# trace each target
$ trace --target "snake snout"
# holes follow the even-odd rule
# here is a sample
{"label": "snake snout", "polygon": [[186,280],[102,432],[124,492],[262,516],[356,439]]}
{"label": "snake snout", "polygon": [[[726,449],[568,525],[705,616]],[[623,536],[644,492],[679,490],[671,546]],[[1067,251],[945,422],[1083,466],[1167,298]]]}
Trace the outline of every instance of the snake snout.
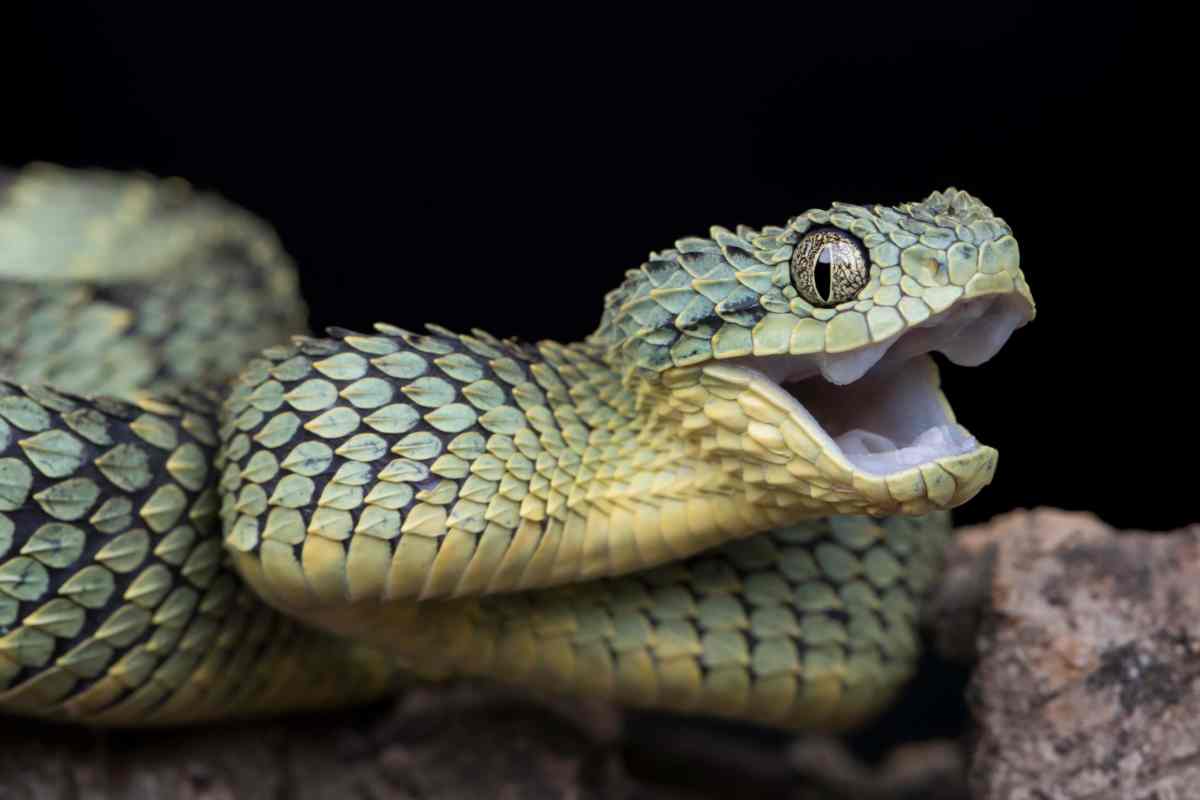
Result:
{"label": "snake snout", "polygon": [[931,352],[940,352],[956,365],[972,367],[981,365],[996,355],[1008,341],[1014,331],[1033,319],[1035,309],[1024,298],[1013,294],[991,294],[957,303],[944,312],[933,316],[905,334],[892,340],[889,353],[894,361],[903,361],[915,355]]}

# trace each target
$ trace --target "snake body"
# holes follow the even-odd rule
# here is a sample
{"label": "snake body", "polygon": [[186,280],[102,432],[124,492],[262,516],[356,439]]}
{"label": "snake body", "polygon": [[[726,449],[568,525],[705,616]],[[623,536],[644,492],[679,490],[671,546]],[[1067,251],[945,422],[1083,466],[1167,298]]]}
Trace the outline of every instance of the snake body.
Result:
{"label": "snake body", "polygon": [[940,349],[963,364],[985,360],[1034,310],[1009,227],[977,199],[953,189],[898,207],[836,204],[761,230],[717,228],[652,255],[606,298],[599,329],[584,342],[528,344],[430,326],[425,334],[379,324],[370,334],[333,329],[325,339],[301,335],[304,312],[292,266],[269,226],[178,181],[34,167],[0,187],[0,710],[110,725],[170,723],[358,703],[392,691],[398,675],[479,675],[543,691],[599,695],[641,706],[700,712],[794,727],[852,726],[884,706],[915,668],[918,605],[938,571],[951,508],[974,496],[992,477],[997,456],[956,425],[926,350]]}

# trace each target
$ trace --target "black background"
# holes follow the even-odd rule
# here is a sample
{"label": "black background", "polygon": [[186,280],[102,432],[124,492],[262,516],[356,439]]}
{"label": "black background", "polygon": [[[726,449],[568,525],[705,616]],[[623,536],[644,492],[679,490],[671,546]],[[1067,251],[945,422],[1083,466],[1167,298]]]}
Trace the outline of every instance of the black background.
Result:
{"label": "black background", "polygon": [[[1010,508],[1043,505],[1092,510],[1117,526],[1165,529],[1193,522],[1194,464],[1193,403],[1189,389],[1195,298],[1186,235],[1194,209],[1169,200],[1183,161],[1174,111],[1147,94],[1151,86],[1185,97],[1150,60],[1133,7],[1043,10],[1008,1],[996,4],[792,4],[789,13],[723,4],[720,11],[614,13],[610,8],[394,10],[386,16],[349,4],[260,10],[216,4],[47,4],[9,9],[0,52],[0,161],[13,167],[34,159],[177,174],[241,203],[272,221],[299,262],[314,324],[364,329],[377,319],[411,327],[426,321],[530,338],[582,338],[597,322],[604,293],[652,250],[716,224],[763,226],[832,201],[903,203],[952,184],[978,194],[1014,227],[1040,316],[980,369],[943,368],[943,382],[961,421],[1002,454],[995,484],[956,514],[961,522],[979,521]],[[961,675],[928,691],[958,692]]]}
{"label": "black background", "polygon": [[1045,11],[1017,3],[809,6],[786,13],[738,8],[673,17],[646,8],[619,16],[580,6],[569,11],[408,10],[381,16],[350,5],[270,11],[209,4],[34,5],[4,33],[0,161],[15,165],[34,159],[171,173],[221,192],[272,221],[300,263],[314,324],[362,329],[379,320],[411,327],[427,321],[534,339],[583,337],[597,323],[603,294],[651,251],[717,224],[779,224],[795,213],[835,201],[896,203],[954,184],[980,196],[1014,227],[1041,316],[981,370],[942,369],[948,396],[966,426],[1002,452],[997,481],[957,515],[969,523],[1019,505],[1092,509],[1114,525],[1162,529],[1193,522],[1190,473],[1169,464],[1194,447],[1184,344],[1194,328],[1181,298],[1192,292],[1177,271],[1179,244],[1163,245],[1163,225],[1186,225],[1186,216],[1162,202],[1162,189],[1177,176],[1169,118],[1145,93],[1169,77],[1147,65],[1133,8]]}

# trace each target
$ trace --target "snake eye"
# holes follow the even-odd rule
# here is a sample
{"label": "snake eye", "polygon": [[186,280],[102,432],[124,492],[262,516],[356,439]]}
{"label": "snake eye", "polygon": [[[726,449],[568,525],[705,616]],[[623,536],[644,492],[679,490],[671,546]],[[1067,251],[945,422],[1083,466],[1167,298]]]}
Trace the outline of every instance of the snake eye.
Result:
{"label": "snake eye", "polygon": [[868,283],[868,273],[861,247],[852,237],[838,230],[822,229],[808,233],[801,241],[793,253],[791,264],[792,277],[796,289],[803,298],[815,306],[830,307],[852,299]]}

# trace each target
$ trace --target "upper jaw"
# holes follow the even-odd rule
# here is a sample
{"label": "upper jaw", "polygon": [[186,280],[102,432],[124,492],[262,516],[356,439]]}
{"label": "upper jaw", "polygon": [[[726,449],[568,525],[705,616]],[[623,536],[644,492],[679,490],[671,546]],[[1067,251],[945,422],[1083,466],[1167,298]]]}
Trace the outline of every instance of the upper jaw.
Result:
{"label": "upper jaw", "polygon": [[993,478],[997,451],[982,445],[957,421],[940,388],[936,365],[925,353],[940,351],[953,363],[972,367],[988,360],[1001,348],[1013,331],[1033,318],[1032,306],[1019,296],[1001,293],[963,301],[887,340],[843,353],[742,357],[711,362],[703,367],[708,380],[734,383],[787,416],[788,427],[803,433],[788,469],[798,480],[792,490],[811,491],[815,485],[829,501],[828,513],[919,513],[958,505],[972,497]]}
{"label": "upper jaw", "polygon": [[726,364],[739,364],[759,370],[776,383],[789,384],[819,375],[830,383],[842,386],[853,383],[875,369],[902,363],[918,355],[930,352],[941,352],[954,364],[962,366],[978,366],[993,357],[1003,346],[1014,331],[1032,319],[1034,310],[1024,299],[1013,295],[987,295],[957,303],[896,335],[875,343],[838,353],[819,352],[810,354],[770,356],[747,356],[721,361]]}

